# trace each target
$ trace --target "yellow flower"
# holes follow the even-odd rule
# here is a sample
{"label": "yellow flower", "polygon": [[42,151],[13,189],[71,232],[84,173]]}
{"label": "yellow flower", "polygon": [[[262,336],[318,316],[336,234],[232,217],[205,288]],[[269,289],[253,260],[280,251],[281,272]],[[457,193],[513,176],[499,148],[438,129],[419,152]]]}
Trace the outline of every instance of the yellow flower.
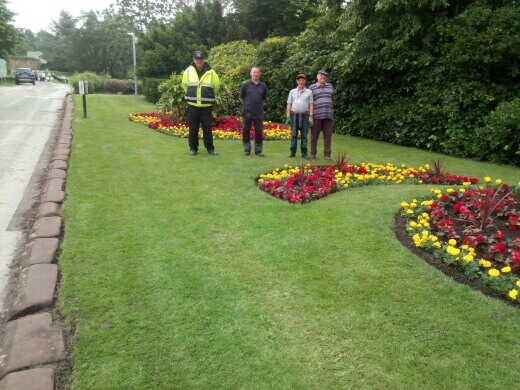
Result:
{"label": "yellow flower", "polygon": [[513,300],[516,300],[518,295],[518,290],[514,289],[513,289],[508,292],[508,294],[509,298]]}
{"label": "yellow flower", "polygon": [[502,273],[507,273],[511,272],[511,267],[507,266],[505,268],[504,266],[501,270]]}
{"label": "yellow flower", "polygon": [[480,265],[485,268],[488,268],[492,266],[492,263],[489,261],[485,259],[481,259],[479,262]]}
{"label": "yellow flower", "polygon": [[491,177],[487,176],[484,178],[485,183],[486,182],[489,183],[492,181]]}
{"label": "yellow flower", "polygon": [[496,179],[495,182],[498,186],[499,185],[502,183],[502,180],[500,179]]}
{"label": "yellow flower", "polygon": [[496,278],[497,277],[500,275],[500,271],[494,268],[493,268],[489,270],[488,271],[489,276]]}
{"label": "yellow flower", "polygon": [[474,258],[473,255],[469,254],[466,254],[463,258],[464,261],[468,263],[472,262]]}
{"label": "yellow flower", "polygon": [[517,280],[515,284],[519,287],[520,287],[520,280]]}
{"label": "yellow flower", "polygon": [[458,243],[457,242],[455,239],[450,239],[448,242],[449,245],[454,246]]}

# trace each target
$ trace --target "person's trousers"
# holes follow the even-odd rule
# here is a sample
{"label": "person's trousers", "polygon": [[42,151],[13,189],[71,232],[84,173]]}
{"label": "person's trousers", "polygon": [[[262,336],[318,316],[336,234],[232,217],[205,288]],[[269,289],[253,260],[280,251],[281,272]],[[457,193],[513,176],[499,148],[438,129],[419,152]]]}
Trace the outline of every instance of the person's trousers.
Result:
{"label": "person's trousers", "polygon": [[320,132],[323,132],[324,152],[325,157],[331,157],[331,142],[333,130],[333,119],[314,119],[314,123],[312,128],[311,139],[311,156],[317,156],[317,145]]}
{"label": "person's trousers", "polygon": [[301,142],[300,148],[303,156],[307,155],[308,150],[307,143],[307,138],[309,122],[308,121],[308,115],[304,113],[299,114],[295,113],[291,113],[290,117],[291,119],[291,139],[290,148],[291,154],[295,154],[297,150],[298,131],[299,129]]}
{"label": "person's trousers", "polygon": [[257,154],[262,152],[263,142],[263,118],[254,117],[250,116],[243,116],[243,136],[244,152],[249,153],[251,152],[251,134],[250,132],[252,124],[254,126],[255,136],[255,153]]}
{"label": "person's trousers", "polygon": [[188,141],[190,150],[198,151],[199,143],[199,138],[198,134],[200,125],[202,124],[203,136],[203,143],[208,152],[214,150],[212,130],[212,107],[195,107],[191,105],[187,105],[186,117],[189,128],[189,134]]}

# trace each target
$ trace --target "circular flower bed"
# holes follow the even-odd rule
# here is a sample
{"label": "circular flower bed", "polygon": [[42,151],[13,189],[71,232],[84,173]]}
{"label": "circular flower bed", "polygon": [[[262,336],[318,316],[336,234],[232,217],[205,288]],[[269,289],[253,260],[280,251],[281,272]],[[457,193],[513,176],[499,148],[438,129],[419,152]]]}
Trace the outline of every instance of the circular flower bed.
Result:
{"label": "circular flower bed", "polygon": [[479,281],[488,288],[511,301],[517,302],[520,289],[520,185],[513,188],[497,179],[493,185],[490,178],[486,177],[485,185],[475,186],[467,183],[460,189],[447,188],[444,192],[438,189],[432,189],[433,196],[401,203],[402,215],[407,220],[406,229],[416,247],[431,253],[436,261],[452,268],[464,276],[467,281]]}
{"label": "circular flower bed", "polygon": [[[129,119],[133,122],[146,124],[150,128],[156,131],[166,134],[183,138],[187,138],[189,131],[187,124],[173,121],[168,115],[157,113],[137,113],[129,115]],[[235,116],[226,116],[218,119],[216,123],[212,128],[213,136],[218,139],[242,140],[242,122],[240,118]],[[280,124],[267,121],[264,124],[264,140],[285,140],[290,139],[291,135],[290,127]],[[255,139],[255,134],[253,129],[251,129],[251,139]],[[202,138],[202,131],[199,131],[199,138]]]}

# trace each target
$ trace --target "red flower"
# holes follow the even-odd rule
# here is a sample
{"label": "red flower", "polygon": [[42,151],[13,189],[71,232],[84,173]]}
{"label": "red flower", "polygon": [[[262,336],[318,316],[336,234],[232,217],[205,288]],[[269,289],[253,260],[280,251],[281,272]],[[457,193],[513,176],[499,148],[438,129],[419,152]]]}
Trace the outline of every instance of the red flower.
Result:
{"label": "red flower", "polygon": [[507,250],[507,246],[502,242],[497,242],[491,246],[491,251],[497,253],[502,254],[506,252]]}
{"label": "red flower", "polygon": [[520,221],[517,215],[510,215],[508,221],[508,229],[513,230],[519,229],[518,228],[519,225],[520,227]]}
{"label": "red flower", "polygon": [[520,264],[520,250],[516,250],[512,252],[512,259],[513,263],[518,264]]}
{"label": "red flower", "polygon": [[453,207],[453,211],[455,214],[459,214],[460,213],[460,209],[465,206],[464,205],[461,201],[458,201]]}
{"label": "red flower", "polygon": [[463,240],[463,244],[468,245],[472,247],[475,247],[476,245],[475,239],[471,236],[465,236]]}
{"label": "red flower", "polygon": [[501,240],[505,238],[505,233],[503,231],[497,230],[497,232],[495,234],[495,239],[497,240]]}

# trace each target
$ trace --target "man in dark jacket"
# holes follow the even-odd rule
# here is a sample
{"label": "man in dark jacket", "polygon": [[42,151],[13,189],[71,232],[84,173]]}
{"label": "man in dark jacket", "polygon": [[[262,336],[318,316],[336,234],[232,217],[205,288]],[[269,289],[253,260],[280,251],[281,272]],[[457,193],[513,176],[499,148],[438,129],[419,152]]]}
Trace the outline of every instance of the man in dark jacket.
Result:
{"label": "man in dark jacket", "polygon": [[262,150],[263,144],[263,136],[264,102],[267,96],[267,87],[265,83],[260,80],[261,73],[260,68],[255,66],[251,69],[250,73],[251,79],[242,83],[239,99],[243,106],[243,135],[244,155],[249,157],[251,150],[250,133],[252,124],[255,130],[255,153],[257,156],[264,157]]}

